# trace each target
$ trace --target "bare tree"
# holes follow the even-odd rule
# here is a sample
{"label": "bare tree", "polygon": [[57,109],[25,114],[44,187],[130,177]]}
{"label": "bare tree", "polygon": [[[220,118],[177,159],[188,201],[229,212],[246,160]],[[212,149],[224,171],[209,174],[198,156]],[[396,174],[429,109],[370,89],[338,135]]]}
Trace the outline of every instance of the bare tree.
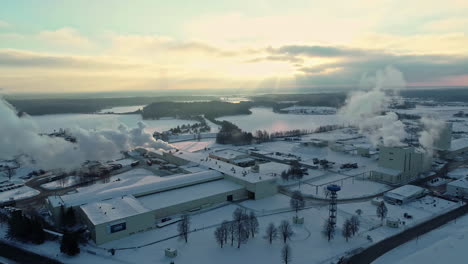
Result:
{"label": "bare tree", "polygon": [[282,260],[282,262],[285,264],[286,264],[290,263],[291,259],[291,249],[289,245],[287,244],[285,244],[282,250],[282,256],[281,254]]}
{"label": "bare tree", "polygon": [[179,237],[182,239],[184,239],[187,244],[188,240],[188,235],[190,227],[190,219],[189,215],[185,214],[181,216],[181,221],[179,221],[178,226]]}
{"label": "bare tree", "polygon": [[238,208],[233,212],[233,216],[234,230],[235,239],[237,242],[237,247],[240,248],[241,243],[245,242],[248,238],[249,234],[249,231],[247,227],[248,219],[248,215],[242,209]]}
{"label": "bare tree", "polygon": [[234,221],[231,221],[227,223],[228,231],[228,237],[230,238],[231,242],[231,246],[233,246],[235,238],[235,225]]}
{"label": "bare tree", "polygon": [[353,234],[352,229],[352,225],[350,220],[348,219],[343,223],[342,232],[343,238],[344,236],[347,242],[348,242],[348,240],[352,235]]}
{"label": "bare tree", "polygon": [[360,226],[360,221],[358,217],[354,215],[350,218],[350,221],[352,229],[352,233],[353,237],[359,230]]}
{"label": "bare tree", "polygon": [[325,222],[323,229],[323,233],[327,238],[329,242],[332,238],[333,239],[335,232],[335,226],[331,220],[331,219],[328,218]]}
{"label": "bare tree", "polygon": [[299,191],[294,191],[290,200],[290,205],[293,210],[295,210],[297,218],[298,212],[299,210],[303,209],[305,205],[305,201],[303,196],[301,192]]}
{"label": "bare tree", "polygon": [[382,201],[377,207],[376,211],[377,215],[381,220],[383,223],[383,220],[386,216],[388,212],[388,210],[384,202]]}
{"label": "bare tree", "polygon": [[224,244],[227,244],[228,239],[230,230],[230,228],[229,228],[232,224],[228,221],[224,220],[221,225],[222,229],[226,231],[223,234]]}
{"label": "bare tree", "polygon": [[226,241],[225,238],[226,233],[227,235],[227,229],[226,231],[225,226],[221,225],[222,226],[217,227],[214,232],[215,238],[217,242],[220,246],[222,249]]}
{"label": "bare tree", "polygon": [[253,239],[255,236],[255,234],[257,234],[259,230],[259,223],[257,217],[253,211],[251,211],[249,215],[249,224],[250,232]]}
{"label": "bare tree", "polygon": [[268,239],[270,244],[272,244],[272,241],[276,239],[278,236],[278,230],[274,223],[270,223],[267,228],[266,230],[266,234],[265,238]]}
{"label": "bare tree", "polygon": [[5,167],[6,171],[6,174],[9,180],[11,180],[11,179],[15,173],[15,168],[11,167],[12,166],[7,166]]}
{"label": "bare tree", "polygon": [[284,243],[286,243],[288,239],[294,235],[291,224],[286,220],[283,220],[280,225],[279,227],[279,231],[282,239]]}

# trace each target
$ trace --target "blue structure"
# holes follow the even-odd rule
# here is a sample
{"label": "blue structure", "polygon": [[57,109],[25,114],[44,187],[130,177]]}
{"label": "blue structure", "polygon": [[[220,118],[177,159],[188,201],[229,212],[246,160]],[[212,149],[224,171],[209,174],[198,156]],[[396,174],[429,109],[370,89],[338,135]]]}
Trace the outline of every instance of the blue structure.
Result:
{"label": "blue structure", "polygon": [[333,184],[327,186],[327,190],[330,191],[330,196],[329,215],[329,220],[331,224],[335,227],[336,225],[337,204],[337,192],[341,190],[341,187],[337,185]]}

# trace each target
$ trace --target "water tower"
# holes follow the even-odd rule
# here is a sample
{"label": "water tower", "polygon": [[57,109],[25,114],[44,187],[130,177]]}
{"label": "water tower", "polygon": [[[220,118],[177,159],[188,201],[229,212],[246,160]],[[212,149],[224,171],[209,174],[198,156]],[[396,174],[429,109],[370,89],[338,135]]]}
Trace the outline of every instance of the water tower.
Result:
{"label": "water tower", "polygon": [[336,226],[336,222],[337,206],[337,192],[341,190],[341,187],[337,185],[333,184],[327,186],[327,190],[330,191],[330,197],[329,214],[329,218],[330,224],[331,222],[333,226]]}

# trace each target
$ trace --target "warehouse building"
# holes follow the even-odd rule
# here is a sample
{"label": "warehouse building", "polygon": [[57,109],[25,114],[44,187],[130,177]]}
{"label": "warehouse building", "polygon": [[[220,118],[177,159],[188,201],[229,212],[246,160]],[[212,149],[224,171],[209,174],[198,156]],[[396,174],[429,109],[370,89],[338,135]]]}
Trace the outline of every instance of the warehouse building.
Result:
{"label": "warehouse building", "polygon": [[447,184],[446,193],[447,194],[452,196],[461,198],[468,197],[468,176],[451,182]]}
{"label": "warehouse building", "polygon": [[394,185],[404,184],[416,179],[421,173],[430,171],[432,159],[424,153],[417,150],[413,147],[409,146],[395,147],[391,147],[381,146],[379,155],[378,168],[370,172],[370,179]]}
{"label": "warehouse building", "polygon": [[225,162],[239,166],[244,167],[253,166],[255,163],[255,159],[252,159],[248,153],[238,151],[229,149],[221,149],[213,152],[209,154],[209,158],[210,158]]}
{"label": "warehouse building", "polygon": [[276,178],[259,172],[253,172],[226,162],[212,160],[201,162],[202,158],[194,153],[184,153],[179,151],[163,153],[163,159],[168,159],[191,166],[191,170],[198,167],[200,171],[194,169],[194,173],[164,177],[151,176],[141,177],[131,177],[105,184],[99,184],[77,189],[76,193],[60,196],[50,196],[47,200],[47,205],[57,221],[60,221],[61,208],[74,208],[77,214],[88,227],[92,238],[98,245],[133,234],[155,228],[164,218],[210,207],[221,203],[245,199],[259,199],[273,195],[277,193]]}
{"label": "warehouse building", "polygon": [[405,185],[390,191],[386,192],[383,197],[384,201],[385,201],[391,204],[395,204],[402,205],[417,199],[426,195],[427,191],[426,189],[417,186],[411,185]]}

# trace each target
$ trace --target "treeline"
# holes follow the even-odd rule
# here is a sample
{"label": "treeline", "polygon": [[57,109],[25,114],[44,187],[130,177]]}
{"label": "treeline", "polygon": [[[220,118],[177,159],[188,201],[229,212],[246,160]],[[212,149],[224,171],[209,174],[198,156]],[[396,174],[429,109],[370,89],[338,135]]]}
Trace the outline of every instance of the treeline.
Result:
{"label": "treeline", "polygon": [[106,108],[122,106],[144,105],[149,104],[154,102],[171,101],[196,100],[211,100],[215,98],[210,96],[163,96],[161,97],[136,97],[114,98],[102,98],[70,99],[62,99],[58,98],[50,99],[7,99],[7,101],[15,107],[20,113],[24,112],[30,115],[63,114],[64,113],[94,113]]}
{"label": "treeline", "polygon": [[143,119],[158,119],[164,117],[191,118],[195,116],[203,115],[211,121],[218,117],[230,115],[250,114],[251,103],[247,102],[243,102],[236,104],[217,101],[211,101],[209,102],[193,102],[189,103],[171,102],[160,102],[152,103],[143,108],[142,115]]}
{"label": "treeline", "polygon": [[320,106],[337,107],[341,107],[344,103],[346,99],[347,94],[343,92],[341,93],[325,93],[303,94],[272,94],[257,96],[253,96],[252,100],[256,102],[263,102],[263,104],[267,104],[269,102],[274,102],[273,110],[279,111],[280,109],[288,107],[293,105],[306,106]]}
{"label": "treeline", "polygon": [[217,121],[220,123],[221,127],[216,137],[216,143],[221,144],[247,145],[252,143],[253,137],[252,133],[243,131],[233,123],[226,121],[220,121],[222,122]]}

